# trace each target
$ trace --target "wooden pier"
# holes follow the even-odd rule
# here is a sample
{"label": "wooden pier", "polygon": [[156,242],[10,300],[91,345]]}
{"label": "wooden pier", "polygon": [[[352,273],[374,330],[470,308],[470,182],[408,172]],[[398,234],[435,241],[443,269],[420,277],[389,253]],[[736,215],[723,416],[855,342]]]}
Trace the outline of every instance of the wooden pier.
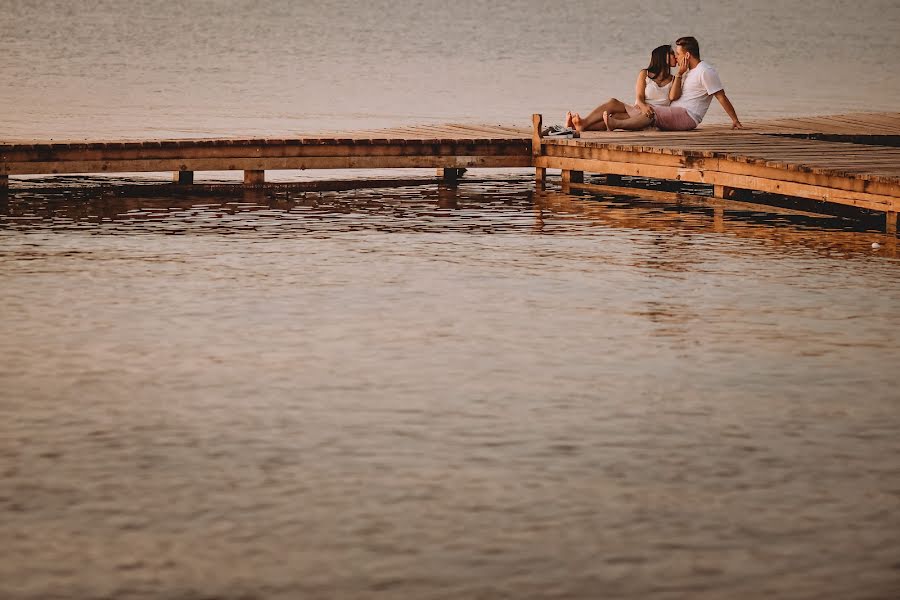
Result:
{"label": "wooden pier", "polygon": [[18,140],[0,141],[0,193],[8,189],[10,176],[29,175],[151,172],[172,172],[175,184],[191,185],[196,171],[243,171],[245,187],[263,186],[267,170],[431,168],[449,182],[459,178],[463,169],[534,167],[538,184],[543,186],[547,169],[560,169],[563,187],[584,186],[584,173],[605,174],[610,182],[623,175],[712,185],[715,197],[738,199],[740,190],[760,191],[885,212],[887,232],[896,232],[897,213],[900,209],[900,112],[812,117],[746,123],[747,129],[737,132],[720,125],[705,125],[692,132],[590,132],[577,139],[548,138],[540,136],[541,115],[534,115],[531,128],[464,125],[422,126],[282,138],[103,141],[50,141]]}
{"label": "wooden pier", "polygon": [[583,187],[584,172],[620,176],[624,175],[713,185],[714,197],[726,199],[737,198],[741,190],[763,192],[881,211],[886,214],[886,232],[897,233],[897,213],[900,208],[900,140],[900,113],[834,116],[749,124],[747,129],[734,131],[723,126],[715,126],[688,132],[589,132],[577,140],[540,137],[541,115],[533,115],[533,150],[537,182],[543,181],[547,169],[560,169],[563,187]]}

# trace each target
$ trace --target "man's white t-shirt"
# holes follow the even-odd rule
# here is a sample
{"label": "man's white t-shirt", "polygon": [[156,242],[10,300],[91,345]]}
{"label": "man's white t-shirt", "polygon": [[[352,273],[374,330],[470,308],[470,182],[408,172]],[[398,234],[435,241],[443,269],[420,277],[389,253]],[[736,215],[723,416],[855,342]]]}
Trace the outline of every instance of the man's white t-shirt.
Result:
{"label": "man's white t-shirt", "polygon": [[684,108],[697,124],[701,122],[709,107],[714,94],[724,89],[716,70],[706,62],[700,61],[698,65],[685,73],[682,83],[682,92],[680,98],[672,102],[670,106]]}

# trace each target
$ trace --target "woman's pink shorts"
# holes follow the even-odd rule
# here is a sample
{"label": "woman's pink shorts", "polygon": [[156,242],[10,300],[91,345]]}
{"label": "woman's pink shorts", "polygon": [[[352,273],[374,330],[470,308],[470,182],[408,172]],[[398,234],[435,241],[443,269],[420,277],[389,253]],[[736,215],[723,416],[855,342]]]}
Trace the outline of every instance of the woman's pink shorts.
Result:
{"label": "woman's pink shorts", "polygon": [[660,130],[669,131],[686,131],[695,129],[697,124],[685,109],[680,107],[664,106],[654,106],[653,108],[656,115],[655,124]]}

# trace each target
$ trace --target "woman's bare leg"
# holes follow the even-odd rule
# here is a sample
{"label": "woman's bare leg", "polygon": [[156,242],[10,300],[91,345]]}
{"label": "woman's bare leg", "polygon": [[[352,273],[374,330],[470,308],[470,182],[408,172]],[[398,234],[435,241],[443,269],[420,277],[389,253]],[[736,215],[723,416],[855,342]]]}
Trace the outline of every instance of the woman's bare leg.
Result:
{"label": "woman's bare leg", "polygon": [[[573,113],[573,124],[575,129],[582,132],[585,131],[606,131],[607,127],[602,119],[602,114],[600,121],[592,124],[588,127],[584,127],[584,120],[577,113]],[[620,113],[615,113],[611,115],[618,119],[627,119],[629,115],[624,112]]]}
{"label": "woman's bare leg", "polygon": [[612,131],[616,129],[633,130],[640,130],[645,129],[652,124],[652,120],[643,114],[640,114],[633,117],[621,118],[616,118],[616,115],[607,114],[606,122],[609,130]]}
{"label": "woman's bare leg", "polygon": [[582,119],[583,130],[605,130],[605,125],[603,125],[603,112],[616,113],[623,113],[627,114],[627,110],[625,104],[615,98],[611,98],[597,107],[590,113]]}

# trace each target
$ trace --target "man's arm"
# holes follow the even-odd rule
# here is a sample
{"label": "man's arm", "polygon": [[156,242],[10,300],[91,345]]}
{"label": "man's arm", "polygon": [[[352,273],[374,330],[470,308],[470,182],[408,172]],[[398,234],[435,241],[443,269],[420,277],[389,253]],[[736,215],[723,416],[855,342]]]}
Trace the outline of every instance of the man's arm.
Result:
{"label": "man's arm", "polygon": [[670,102],[677,100],[681,97],[682,91],[682,79],[683,77],[689,69],[688,62],[686,56],[679,59],[678,70],[674,78],[670,88],[669,97]]}
{"label": "man's arm", "polygon": [[731,118],[733,123],[732,128],[735,129],[742,129],[744,128],[740,121],[732,104],[725,93],[724,89],[715,93],[714,95],[730,118]]}

